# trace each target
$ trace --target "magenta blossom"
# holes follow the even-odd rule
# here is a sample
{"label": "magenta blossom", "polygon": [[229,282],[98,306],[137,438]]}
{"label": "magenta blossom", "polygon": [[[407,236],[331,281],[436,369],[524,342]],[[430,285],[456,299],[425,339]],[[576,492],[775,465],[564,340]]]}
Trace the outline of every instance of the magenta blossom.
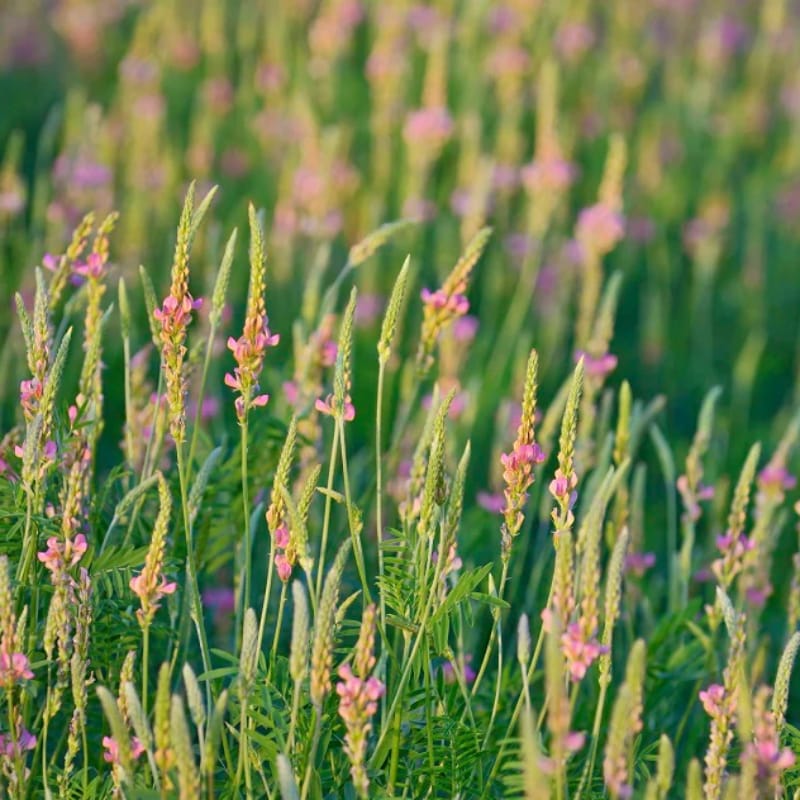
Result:
{"label": "magenta blossom", "polygon": [[505,507],[505,502],[504,495],[500,493],[492,493],[479,491],[476,498],[478,505],[487,511],[494,514],[501,514]]}
{"label": "magenta blossom", "polygon": [[436,310],[446,310],[455,315],[461,316],[466,314],[469,309],[469,300],[462,294],[457,294],[449,295],[443,288],[432,292],[425,287],[421,292],[421,298],[425,304]]}
{"label": "magenta blossom", "polygon": [[598,203],[582,210],[579,214],[576,227],[576,237],[583,246],[598,256],[602,256],[611,251],[624,236],[625,232],[625,224],[624,217],[617,211],[605,203]]}
{"label": "magenta blossom", "polygon": [[36,736],[23,727],[17,738],[16,744],[11,736],[6,734],[0,734],[0,752],[4,753],[8,758],[13,758],[27,751],[33,750],[36,746],[37,741]]}
{"label": "magenta blossom", "polygon": [[29,661],[26,655],[22,653],[10,653],[0,650],[0,683],[6,686],[10,686],[15,684],[22,680],[29,680],[33,679],[34,675],[29,666]]}
{"label": "magenta blossom", "polygon": [[577,175],[577,169],[569,162],[557,156],[536,159],[522,169],[522,180],[524,185],[529,192],[554,192],[558,193],[566,191],[573,183]]}
{"label": "magenta blossom", "polygon": [[570,675],[573,682],[578,682],[583,679],[590,666],[600,655],[608,652],[608,647],[602,645],[593,638],[588,640],[586,639],[579,623],[570,623],[561,638],[562,648]]}
{"label": "magenta blossom", "polygon": [[48,549],[37,554],[38,560],[44,564],[47,569],[53,572],[64,567],[68,568],[76,565],[86,551],[88,546],[85,534],[78,534],[73,541],[62,542],[56,537],[49,537],[47,541]]}
{"label": "magenta blossom", "polygon": [[[441,664],[441,672],[445,683],[450,684],[455,683],[457,679],[455,667],[452,661],[448,660]],[[463,672],[464,679],[466,684],[470,684],[476,679],[476,671],[471,667],[472,655],[468,654],[464,657]]]}
{"label": "magenta blossom", "polygon": [[[105,736],[102,740],[102,744],[105,751],[103,755],[104,760],[108,763],[116,764],[120,764],[119,744],[113,737]],[[139,758],[145,751],[144,747],[137,737],[132,737],[130,745],[131,756],[135,759]]]}
{"label": "magenta blossom", "polygon": [[625,569],[637,576],[641,577],[645,572],[653,567],[656,559],[654,553],[650,552],[646,553],[629,553],[625,559]]}
{"label": "magenta blossom", "polygon": [[618,361],[617,357],[610,353],[600,356],[593,356],[582,350],[577,350],[574,357],[576,363],[583,357],[584,363],[585,375],[603,379],[616,368]]}
{"label": "magenta blossom", "polygon": [[[315,401],[315,408],[321,413],[331,416],[336,416],[336,397],[330,393],[325,399],[319,398]],[[355,417],[355,409],[348,394],[345,398],[343,408],[342,417],[344,421],[352,421]]]}
{"label": "magenta blossom", "polygon": [[703,690],[698,694],[704,709],[710,717],[715,718],[721,715],[724,711],[723,706],[725,699],[725,690],[723,686],[719,684],[712,684],[705,690]]}

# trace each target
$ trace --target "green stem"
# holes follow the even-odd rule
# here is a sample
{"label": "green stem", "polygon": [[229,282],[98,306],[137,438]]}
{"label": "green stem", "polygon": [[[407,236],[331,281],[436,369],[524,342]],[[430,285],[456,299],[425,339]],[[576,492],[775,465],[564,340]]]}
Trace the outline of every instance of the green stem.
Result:
{"label": "green stem", "polygon": [[[248,421],[246,412],[241,424],[241,472],[242,498],[244,521],[244,535],[243,539],[244,553],[244,576],[239,603],[236,607],[240,610],[238,619],[243,620],[245,611],[249,607],[252,572],[252,544],[251,540],[248,480]],[[241,634],[237,625],[237,640]]]}
{"label": "green stem", "polygon": [[328,536],[330,523],[332,500],[332,495],[336,461],[338,454],[338,449],[339,431],[338,426],[334,426],[334,430],[332,443],[327,482],[327,489],[325,502],[317,577],[316,586],[317,604],[321,596]]}
{"label": "green stem", "polygon": [[205,390],[210,364],[214,340],[216,335],[216,328],[212,326],[209,331],[197,399],[194,422],[190,444],[188,462],[189,475],[187,477],[187,481],[191,476],[191,472],[194,460],[200,426],[202,405],[204,398]]}
{"label": "green stem", "polygon": [[145,717],[147,717],[148,699],[148,683],[149,661],[149,624],[145,623],[143,627],[143,645],[142,668],[142,706]]}
{"label": "green stem", "polygon": [[590,752],[590,756],[583,771],[579,785],[576,794],[576,800],[580,800],[587,785],[591,782],[591,778],[593,774],[598,749],[600,730],[608,685],[608,681],[601,679],[600,690],[600,694],[596,708],[592,732],[592,740]]}
{"label": "green stem", "polygon": [[[190,615],[194,621],[199,641],[204,671],[208,673],[211,669],[211,664],[207,639],[204,625],[202,601],[200,596],[195,557],[191,524],[188,506],[188,495],[185,477],[185,467],[182,442],[176,442],[181,499],[187,553],[186,560]],[[209,708],[211,707],[211,695],[210,682],[207,682],[207,700]]]}
{"label": "green stem", "polygon": [[[471,689],[471,697],[475,697],[487,669],[494,643],[495,638],[499,633],[498,628],[500,623],[498,614],[498,620],[491,628],[489,640],[485,649],[484,654],[480,668]],[[504,589],[507,579],[509,560],[505,558],[503,561],[499,592],[499,596],[502,601]],[[498,681],[501,679],[498,674]]]}
{"label": "green stem", "polygon": [[256,652],[260,654],[264,635],[273,579],[274,569],[274,560],[271,543],[270,548],[269,562],[267,570],[267,579],[260,618],[259,625]]}
{"label": "green stem", "polygon": [[[124,380],[125,410],[127,420],[133,419],[133,408],[130,369],[131,365],[130,344],[130,339],[127,334],[123,338]],[[133,471],[134,466],[134,445],[133,432],[130,426],[126,425],[126,445],[128,462]]]}
{"label": "green stem", "polygon": [[272,647],[271,656],[271,663],[276,659],[281,629],[287,592],[287,583],[282,582],[282,585],[277,618]]}
{"label": "green stem", "polygon": [[310,783],[317,752],[321,731],[321,727],[322,709],[315,707],[315,720],[314,731],[309,754],[306,771],[301,792],[301,800],[306,800],[310,786]]}
{"label": "green stem", "polygon": [[367,579],[363,550],[359,526],[355,518],[351,496],[346,448],[346,439],[344,431],[344,421],[339,415],[335,420],[339,431],[340,449],[341,455],[346,506],[349,526],[357,569],[362,583],[362,587],[365,603],[371,603],[371,596]]}
{"label": "green stem", "polygon": [[[377,539],[378,570],[379,582],[384,576],[384,557],[382,545],[383,533],[383,518],[382,513],[383,491],[382,464],[382,414],[384,383],[385,363],[383,359],[379,359],[379,367],[377,387],[375,456],[376,462],[376,517]],[[379,591],[379,612],[381,627],[385,629],[386,608],[384,593]]]}

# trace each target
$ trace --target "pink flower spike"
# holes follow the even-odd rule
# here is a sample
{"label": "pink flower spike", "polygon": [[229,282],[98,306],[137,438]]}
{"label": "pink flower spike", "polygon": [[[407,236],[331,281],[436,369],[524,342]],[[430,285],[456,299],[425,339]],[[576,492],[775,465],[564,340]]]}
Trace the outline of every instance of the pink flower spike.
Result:
{"label": "pink flower spike", "polygon": [[288,581],[291,576],[292,570],[292,566],[284,553],[278,553],[275,557],[274,561],[279,577],[284,583]]}
{"label": "pink flower spike", "polygon": [[282,525],[276,529],[274,533],[274,539],[276,547],[284,550],[289,545],[290,539],[290,533],[287,527]]}
{"label": "pink flower spike", "polygon": [[30,680],[34,678],[33,672],[29,669],[29,661],[26,655],[22,653],[14,653],[10,654],[0,650],[0,681],[7,686],[15,684],[22,680]]}
{"label": "pink flower spike", "polygon": [[332,407],[330,403],[331,395],[326,401],[319,397],[315,402],[315,409],[321,413],[327,415],[332,416],[334,412]]}
{"label": "pink flower spike", "polygon": [[706,713],[713,718],[720,714],[722,710],[722,704],[725,698],[725,691],[723,686],[719,684],[712,684],[707,689],[700,692],[699,697]]}

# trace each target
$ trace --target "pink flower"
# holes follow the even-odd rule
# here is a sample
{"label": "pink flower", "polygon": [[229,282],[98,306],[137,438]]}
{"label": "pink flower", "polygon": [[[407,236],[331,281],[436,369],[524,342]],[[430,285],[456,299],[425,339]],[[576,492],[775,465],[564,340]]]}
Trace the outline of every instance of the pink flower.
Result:
{"label": "pink flower", "polygon": [[105,260],[100,254],[93,252],[88,255],[86,262],[75,262],[73,266],[73,273],[85,278],[90,278],[94,280],[100,280],[104,277],[105,271]]}
{"label": "pink flower", "polygon": [[4,753],[8,758],[13,758],[27,751],[33,750],[36,746],[37,741],[36,736],[31,733],[26,729],[22,728],[17,737],[16,745],[10,735],[4,734],[0,734],[0,752]]}
{"label": "pink flower", "polygon": [[443,288],[432,292],[424,287],[421,292],[421,298],[425,304],[435,310],[446,310],[454,315],[460,316],[466,314],[469,309],[469,301],[464,295],[460,294],[449,295]]}
{"label": "pink flower", "polygon": [[[354,320],[357,327],[367,327],[373,324],[379,317],[385,305],[385,297],[375,294],[362,294],[357,299]],[[334,351],[332,360],[329,361],[327,365],[331,365],[335,363],[336,355]],[[336,349],[336,343],[332,342],[332,343]]]}
{"label": "pink flower", "polygon": [[[441,664],[441,673],[446,684],[451,684],[457,681],[455,668],[452,662],[448,660]],[[464,657],[463,672],[465,683],[470,684],[475,680],[476,672],[471,666],[472,654],[468,654]]]}
{"label": "pink flower", "polygon": [[48,549],[37,554],[38,560],[44,564],[47,569],[54,573],[57,569],[74,567],[85,553],[88,547],[86,538],[84,534],[78,534],[73,541],[62,542],[56,537],[49,537],[47,541]]}
{"label": "pink flower", "polygon": [[454,127],[452,119],[447,109],[443,107],[430,107],[412,111],[407,116],[403,131],[404,138],[409,145],[423,145],[432,150],[436,150],[445,144],[452,134]]}
{"label": "pink flower", "polygon": [[584,362],[585,375],[603,379],[616,368],[618,361],[617,357],[610,353],[597,357],[593,356],[582,350],[578,350],[575,354],[575,358],[576,364],[583,356]]}
{"label": "pink flower", "polygon": [[477,317],[469,315],[465,315],[457,319],[453,324],[452,329],[454,338],[460,342],[470,342],[475,338],[479,325],[479,321]]}
{"label": "pink flower", "polygon": [[479,491],[476,498],[478,504],[487,511],[494,514],[500,514],[503,512],[505,505],[504,495],[500,493],[492,493]]}
{"label": "pink flower", "polygon": [[297,384],[295,381],[285,381],[282,386],[286,399],[290,406],[294,406],[297,404],[299,397],[299,392]]}
{"label": "pink flower", "polygon": [[[319,398],[315,401],[315,408],[321,413],[331,416],[336,416],[336,397],[330,393],[325,399]],[[352,421],[355,417],[355,409],[352,403],[349,394],[345,398],[342,416],[344,421]]]}
{"label": "pink flower", "polygon": [[276,529],[274,533],[275,546],[281,549],[285,549],[288,547],[290,540],[290,533],[288,529],[285,525],[282,525]]}
{"label": "pink flower", "polygon": [[210,587],[203,590],[202,597],[204,604],[219,614],[226,614],[235,611],[235,595],[233,589],[226,587]]}
{"label": "pink flower", "polygon": [[568,61],[574,61],[580,58],[595,42],[595,34],[591,27],[581,22],[568,22],[560,27],[556,33],[555,45],[558,53]]}
{"label": "pink flower", "polygon": [[[119,764],[119,746],[117,742],[113,737],[105,736],[102,740],[102,744],[106,751],[103,755],[104,760],[108,763]],[[145,751],[144,747],[137,737],[132,737],[130,744],[131,756],[135,759],[139,758]]]}
{"label": "pink flower", "polygon": [[385,689],[383,683],[373,676],[365,680],[355,676],[350,665],[346,663],[339,666],[338,673],[343,680],[336,685],[336,692],[341,697],[339,709],[340,714],[347,722],[351,712],[359,712],[367,717],[373,716],[377,711],[377,701],[383,696]]}
{"label": "pink flower", "polygon": [[[576,474],[572,473],[569,478],[562,473],[558,468],[555,475],[549,486],[549,490],[555,499],[563,499],[567,497],[577,485],[578,480]],[[574,498],[570,497],[570,507],[574,502]]]}
{"label": "pink flower", "polygon": [[601,654],[608,652],[608,648],[602,645],[593,638],[588,640],[584,636],[579,623],[570,623],[561,638],[562,648],[570,675],[573,682],[581,681],[592,664]]}
{"label": "pink flower", "polygon": [[150,582],[146,573],[143,573],[130,579],[129,586],[133,592],[142,599],[147,598],[151,604],[156,603],[164,596],[174,593],[177,587],[177,582],[168,582],[164,576],[160,576],[160,583],[153,587]]}
{"label": "pink flower", "polygon": [[577,174],[576,168],[569,162],[557,156],[553,156],[535,160],[521,170],[523,183],[529,192],[563,192],[571,186]]}
{"label": "pink flower", "polygon": [[22,680],[30,680],[34,678],[34,674],[29,667],[29,661],[26,655],[22,653],[8,653],[0,649],[0,682],[7,686],[12,685]]}
{"label": "pink flower", "polygon": [[761,471],[758,476],[758,481],[765,490],[777,493],[784,491],[790,491],[797,485],[797,479],[782,465],[768,463]]}
{"label": "pink flower", "polygon": [[655,562],[655,553],[630,553],[626,556],[625,563],[626,570],[632,572],[633,574],[641,577],[646,571],[654,566]]}
{"label": "pink flower", "polygon": [[703,690],[698,694],[704,709],[709,716],[713,718],[721,715],[724,710],[722,706],[725,699],[725,690],[723,686],[719,684],[712,684],[705,690]]}
{"label": "pink flower", "polygon": [[601,257],[611,251],[624,236],[625,230],[624,218],[620,213],[604,203],[598,203],[582,210],[579,214],[576,226],[576,237],[581,244]]}
{"label": "pink flower", "polygon": [[292,570],[292,564],[284,553],[282,552],[275,555],[274,561],[279,577],[284,583],[288,581],[291,576]]}
{"label": "pink flower", "polygon": [[57,270],[60,263],[61,257],[50,253],[45,253],[42,259],[42,266],[47,270],[51,272],[55,272]]}

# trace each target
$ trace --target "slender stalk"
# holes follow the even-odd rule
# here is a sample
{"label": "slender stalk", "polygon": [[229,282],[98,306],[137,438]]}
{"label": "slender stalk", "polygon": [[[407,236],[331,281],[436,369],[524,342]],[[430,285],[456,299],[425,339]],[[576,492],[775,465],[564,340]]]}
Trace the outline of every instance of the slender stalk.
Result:
{"label": "slender stalk", "polygon": [[[505,734],[500,741],[500,748],[486,783],[481,798],[486,797],[490,787],[500,768],[506,749],[518,720],[524,702],[525,692],[521,691],[519,695]],[[526,676],[526,683],[530,683],[540,656],[544,641],[544,630],[543,625],[540,629],[533,655]],[[539,722],[540,727],[546,705],[546,701]],[[550,598],[546,605],[550,606]]]}
{"label": "slender stalk", "polygon": [[[123,338],[124,380],[125,411],[127,420],[133,419],[130,368],[131,361],[130,348],[130,338],[126,334]],[[132,470],[133,468],[133,461],[134,447],[133,432],[129,424],[126,427],[126,447],[128,460]]]}
{"label": "slender stalk", "polygon": [[[190,615],[194,621],[199,641],[204,671],[209,672],[211,668],[210,656],[204,624],[202,603],[199,590],[191,524],[188,506],[188,492],[185,479],[185,463],[183,453],[182,443],[176,441],[176,446],[183,518],[187,552],[186,557],[187,579],[189,598]],[[207,681],[207,701],[211,708],[210,683]]]}
{"label": "slender stalk", "polygon": [[350,489],[349,475],[346,448],[346,440],[344,432],[344,422],[341,417],[337,417],[336,422],[339,432],[340,447],[347,513],[356,564],[362,584],[365,602],[371,604],[371,596],[367,579],[361,536],[354,515]]}
{"label": "slender stalk", "polygon": [[373,756],[373,762],[376,755],[380,750],[387,733],[387,727],[393,719],[396,712],[406,685],[411,675],[412,666],[426,633],[426,627],[433,605],[434,594],[431,593],[426,604],[411,651],[403,661],[404,665],[393,699],[383,725],[381,733],[377,742]]}
{"label": "slender stalk", "polygon": [[[384,558],[382,545],[383,537],[383,512],[382,508],[383,496],[382,449],[382,413],[385,371],[385,364],[383,359],[379,359],[379,366],[377,386],[375,455],[376,467],[376,518],[377,540],[378,573],[379,581],[384,577]],[[385,629],[386,607],[383,592],[379,592],[379,611],[381,627]]]}
{"label": "slender stalk", "polygon": [[338,426],[334,426],[334,429],[329,466],[323,521],[316,586],[317,604],[321,596],[328,536],[329,532],[332,500],[332,495],[336,461],[338,456],[339,431]]}
{"label": "slender stalk", "polygon": [[[481,665],[472,686],[471,693],[471,697],[475,697],[481,682],[484,676],[490,660],[495,638],[500,635],[499,626],[501,624],[498,616],[498,622],[492,626],[488,643],[484,653]],[[504,588],[507,581],[509,559],[503,561],[499,590],[499,596],[502,601]],[[500,675],[498,674],[497,680],[500,681]]]}
{"label": "slender stalk", "polygon": [[[148,440],[142,467],[142,472],[139,482],[140,483],[150,477],[152,470],[151,458],[154,444],[157,421],[161,403],[163,384],[163,363],[159,370],[159,374],[153,415],[150,427],[150,434]],[[134,507],[123,538],[121,544],[121,548],[125,548],[128,544],[143,504],[145,499],[142,496],[136,503]]]}
{"label": "slender stalk", "polygon": [[576,800],[580,800],[587,785],[591,780],[594,770],[599,742],[600,729],[607,692],[608,684],[605,680],[600,687],[600,694],[596,708],[592,732],[592,741],[590,751],[590,756],[582,773],[581,779],[575,795]]}
{"label": "slender stalk", "polygon": [[191,471],[193,466],[201,420],[202,406],[210,364],[214,340],[216,336],[216,327],[212,326],[209,331],[200,382],[198,391],[194,422],[190,444],[188,460],[188,467],[189,473],[187,480],[191,478]]}
{"label": "slender stalk", "polygon": [[[237,622],[243,619],[245,609],[249,607],[252,572],[252,547],[250,527],[250,512],[248,478],[248,420],[246,414],[241,424],[241,473],[242,497],[244,520],[244,578],[241,584],[241,592],[237,609]],[[240,632],[240,625],[237,625],[237,640],[239,640]]]}
{"label": "slender stalk", "polygon": [[315,707],[315,718],[314,731],[301,793],[301,800],[306,800],[310,786],[310,782],[321,733],[321,722],[322,712],[321,708]]}
{"label": "slender stalk", "polygon": [[282,582],[281,592],[279,604],[277,620],[274,635],[271,653],[271,663],[276,659],[281,629],[287,592],[287,583]]}
{"label": "slender stalk", "polygon": [[264,635],[273,579],[274,569],[274,561],[272,547],[270,543],[270,549],[269,562],[267,572],[267,580],[263,599],[262,603],[262,607],[259,624],[257,644],[256,649],[260,654]]}
{"label": "slender stalk", "polygon": [[149,624],[143,625],[143,644],[142,667],[142,706],[145,717],[147,716],[148,700],[148,684],[149,662]]}

